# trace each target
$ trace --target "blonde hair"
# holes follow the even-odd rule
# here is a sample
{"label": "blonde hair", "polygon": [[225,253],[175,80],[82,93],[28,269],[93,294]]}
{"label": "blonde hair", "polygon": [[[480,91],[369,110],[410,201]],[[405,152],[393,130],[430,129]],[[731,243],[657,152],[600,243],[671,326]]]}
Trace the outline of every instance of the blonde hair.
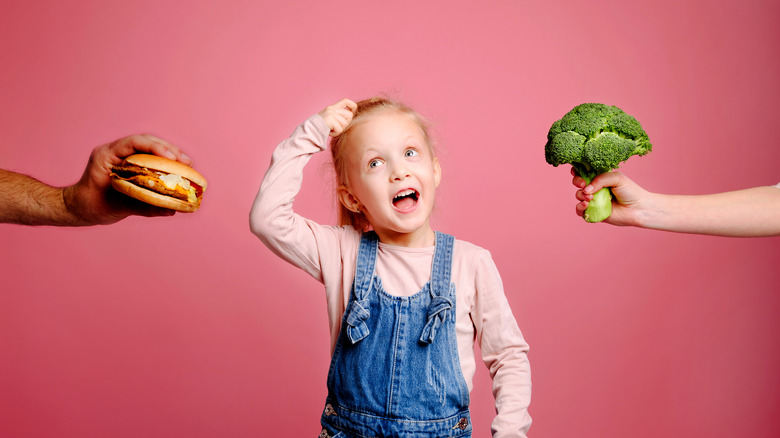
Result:
{"label": "blonde hair", "polygon": [[[341,133],[331,138],[331,151],[336,180],[336,186],[348,186],[346,159],[346,145],[352,128],[368,116],[383,111],[396,111],[408,116],[417,123],[423,133],[423,137],[431,152],[435,154],[429,131],[430,129],[427,120],[414,110],[403,103],[384,97],[373,97],[358,102],[351,124]],[[349,225],[359,231],[365,231],[369,229],[370,225],[365,215],[361,213],[351,211],[339,202],[338,206],[339,210],[338,220],[340,226]]]}

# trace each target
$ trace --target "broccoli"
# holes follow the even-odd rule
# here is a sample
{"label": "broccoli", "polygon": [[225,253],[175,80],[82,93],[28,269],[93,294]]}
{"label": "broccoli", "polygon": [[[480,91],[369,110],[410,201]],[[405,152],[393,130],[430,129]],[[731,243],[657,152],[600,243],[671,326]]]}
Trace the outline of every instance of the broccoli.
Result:
{"label": "broccoli", "polygon": [[[644,155],[652,151],[652,146],[648,141],[648,136],[636,119],[619,108],[598,103],[584,103],[575,107],[560,119],[553,123],[548,133],[545,148],[546,162],[556,167],[562,164],[571,164],[583,179],[589,183],[598,175],[618,168],[619,164],[634,155]],[[584,219],[591,223],[603,221],[610,216],[612,208],[611,202],[612,196],[609,188],[604,188],[595,193],[584,214]]]}

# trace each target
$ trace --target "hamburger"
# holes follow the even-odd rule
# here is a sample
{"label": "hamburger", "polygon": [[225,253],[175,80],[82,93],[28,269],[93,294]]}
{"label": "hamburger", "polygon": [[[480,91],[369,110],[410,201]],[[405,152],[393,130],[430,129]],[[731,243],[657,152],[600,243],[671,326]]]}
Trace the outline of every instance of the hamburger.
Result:
{"label": "hamburger", "polygon": [[202,196],[207,186],[207,181],[202,175],[191,167],[177,161],[150,154],[137,154],[126,157],[120,165],[112,167],[110,176],[113,189],[139,200],[152,205],[182,212],[195,212],[200,206]]}

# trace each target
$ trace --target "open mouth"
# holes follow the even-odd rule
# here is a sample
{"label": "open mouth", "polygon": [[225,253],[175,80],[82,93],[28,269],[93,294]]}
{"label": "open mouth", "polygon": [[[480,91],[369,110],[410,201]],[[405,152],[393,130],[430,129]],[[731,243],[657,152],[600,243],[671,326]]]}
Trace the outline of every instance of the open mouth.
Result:
{"label": "open mouth", "polygon": [[408,210],[414,207],[417,203],[419,196],[418,192],[412,189],[407,189],[396,194],[392,201],[395,208],[402,211]]}

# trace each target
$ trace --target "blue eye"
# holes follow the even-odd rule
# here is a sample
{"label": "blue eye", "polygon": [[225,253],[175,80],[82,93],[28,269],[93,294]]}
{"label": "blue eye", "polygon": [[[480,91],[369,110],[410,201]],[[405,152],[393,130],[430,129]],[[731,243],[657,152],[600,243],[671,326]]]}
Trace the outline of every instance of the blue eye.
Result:
{"label": "blue eye", "polygon": [[413,149],[408,149],[404,152],[404,156],[407,157],[411,157],[415,156],[419,154],[417,150]]}
{"label": "blue eye", "polygon": [[373,160],[371,160],[368,164],[368,168],[374,168],[382,164],[381,160],[375,159]]}

